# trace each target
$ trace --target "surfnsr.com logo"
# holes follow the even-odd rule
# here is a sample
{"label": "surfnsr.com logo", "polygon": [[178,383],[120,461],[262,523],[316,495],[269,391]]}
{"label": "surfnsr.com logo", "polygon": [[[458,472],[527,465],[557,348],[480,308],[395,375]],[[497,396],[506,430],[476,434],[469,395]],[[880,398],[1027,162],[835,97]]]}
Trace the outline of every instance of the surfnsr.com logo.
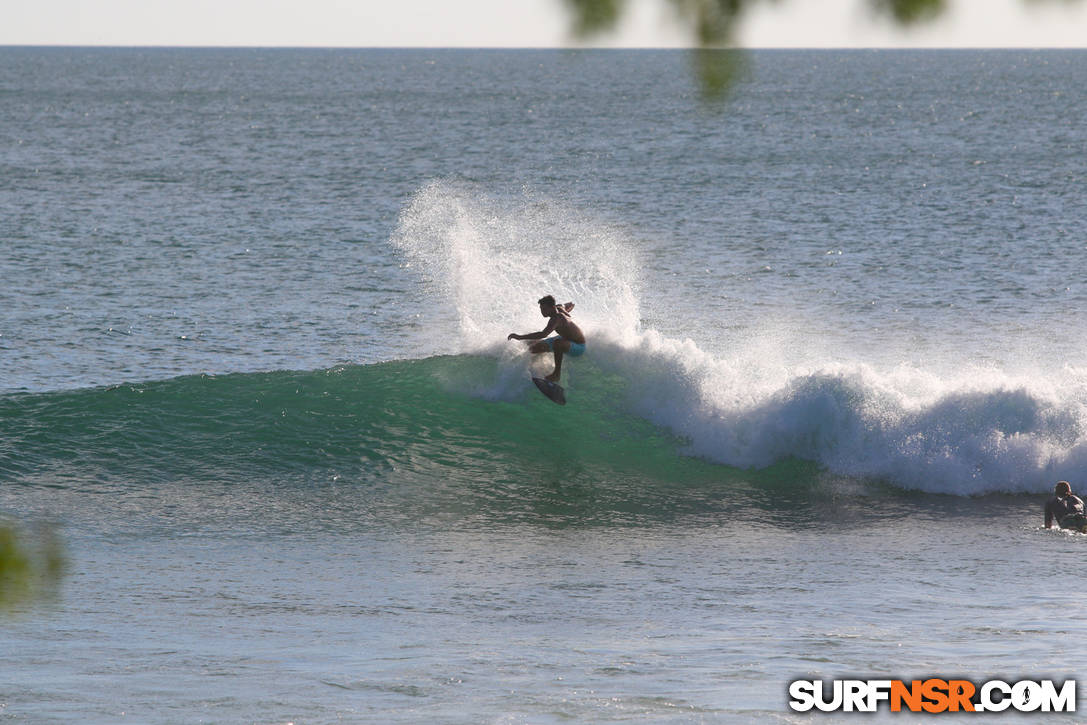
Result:
{"label": "surfnsr.com logo", "polygon": [[1052,680],[1023,680],[1011,683],[993,679],[978,685],[968,680],[930,678],[923,680],[834,680],[828,684],[818,680],[798,680],[791,682],[788,689],[791,709],[800,712],[807,712],[813,709],[826,712],[874,712],[886,705],[892,712],[935,713],[956,712],[1000,712],[1008,710],[1023,712],[1076,712],[1076,680],[1066,680],[1059,686]]}

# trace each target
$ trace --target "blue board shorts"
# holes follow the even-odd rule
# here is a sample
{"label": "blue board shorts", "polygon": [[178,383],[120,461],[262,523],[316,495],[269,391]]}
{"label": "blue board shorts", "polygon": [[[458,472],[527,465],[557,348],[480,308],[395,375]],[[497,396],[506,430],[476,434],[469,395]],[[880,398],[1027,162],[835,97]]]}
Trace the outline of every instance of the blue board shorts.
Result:
{"label": "blue board shorts", "polygon": [[[578,357],[584,354],[586,347],[584,343],[576,343],[571,341],[569,350],[566,354],[572,357]],[[564,338],[558,336],[553,336],[543,340],[553,352],[554,350],[554,342]]]}

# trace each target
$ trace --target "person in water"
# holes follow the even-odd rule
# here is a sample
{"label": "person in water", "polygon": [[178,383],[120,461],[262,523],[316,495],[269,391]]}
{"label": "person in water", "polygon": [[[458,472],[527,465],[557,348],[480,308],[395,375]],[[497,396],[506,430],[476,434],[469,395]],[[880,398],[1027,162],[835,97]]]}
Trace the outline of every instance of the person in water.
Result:
{"label": "person in water", "polygon": [[1072,493],[1070,484],[1066,481],[1061,481],[1056,484],[1054,491],[1055,496],[1045,504],[1045,528],[1051,528],[1055,520],[1061,529],[1074,529],[1083,532],[1087,532],[1087,518],[1084,501]]}
{"label": "person in water", "polygon": [[[528,334],[509,333],[508,340],[524,340],[537,341],[529,347],[529,351],[535,354],[550,352],[554,354],[554,371],[546,376],[547,380],[556,383],[560,380],[562,363],[564,355],[578,357],[585,352],[585,336],[577,324],[573,322],[570,313],[575,303],[556,304],[555,298],[550,294],[538,300],[541,315],[550,320],[542,331]],[[557,335],[548,337],[554,331]]]}

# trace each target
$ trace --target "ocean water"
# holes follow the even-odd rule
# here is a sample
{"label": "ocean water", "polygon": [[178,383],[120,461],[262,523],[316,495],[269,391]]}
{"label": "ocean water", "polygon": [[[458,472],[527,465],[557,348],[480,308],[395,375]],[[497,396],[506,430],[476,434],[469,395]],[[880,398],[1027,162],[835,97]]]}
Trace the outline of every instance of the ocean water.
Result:
{"label": "ocean water", "polygon": [[[753,51],[729,102],[713,107],[701,98],[685,53],[669,51],[270,50],[0,48],[0,515],[22,530],[49,522],[65,545],[69,568],[57,591],[0,613],[0,719],[22,722],[846,723],[872,715],[793,713],[786,690],[793,679],[877,678],[1084,679],[1087,600],[1079,583],[1087,536],[1042,529],[1042,504],[1059,478],[1087,489],[1087,124],[1087,51]],[[546,292],[574,302],[589,352],[563,365],[568,406],[553,406],[527,380],[550,366],[505,337],[544,326],[534,301]],[[958,716],[961,721],[1039,722],[1040,715]],[[881,712],[875,721],[915,722],[915,715]],[[1044,722],[1082,722],[1082,714],[1045,714]]]}

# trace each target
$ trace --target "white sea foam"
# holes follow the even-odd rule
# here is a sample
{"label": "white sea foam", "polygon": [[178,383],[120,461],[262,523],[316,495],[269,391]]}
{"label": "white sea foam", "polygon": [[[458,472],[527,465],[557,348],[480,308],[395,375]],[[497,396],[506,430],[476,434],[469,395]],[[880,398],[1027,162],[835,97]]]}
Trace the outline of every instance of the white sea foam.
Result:
{"label": "white sea foam", "polygon": [[1015,377],[996,370],[970,370],[950,378],[910,365],[883,371],[861,360],[828,362],[813,361],[804,369],[783,369],[772,358],[753,364],[750,358],[717,359],[703,353],[692,342],[667,340],[649,330],[638,347],[597,345],[594,349],[605,365],[640,381],[630,403],[639,414],[685,437],[693,455],[740,467],[763,467],[790,457],[816,461],[837,474],[881,478],[908,488],[952,494],[973,494],[997,491],[1046,491],[1060,478],[1076,481],[1087,465],[1087,371],[1070,368],[1029,377]]}
{"label": "white sea foam", "polygon": [[496,355],[505,362],[487,397],[508,398],[516,390],[514,370],[527,364],[520,348],[505,341],[508,331],[531,332],[544,327],[534,301],[545,292],[577,302],[576,317],[590,338],[589,362],[604,374],[619,375],[631,382],[628,399],[614,402],[686,439],[687,453],[732,466],[760,468],[788,458],[811,460],[840,475],[879,478],[907,488],[960,495],[1000,491],[1043,492],[1061,477],[1075,482],[1087,469],[1087,369],[1066,366],[1048,370],[1025,362],[1010,370],[912,362],[891,366],[857,352],[828,355],[816,332],[770,332],[755,319],[726,354],[709,352],[695,340],[673,338],[642,325],[639,316],[639,262],[632,243],[624,233],[579,211],[527,194],[499,201],[461,184],[435,182],[423,188],[403,212],[394,241],[419,269],[435,299],[450,299],[458,317],[461,351]]}

